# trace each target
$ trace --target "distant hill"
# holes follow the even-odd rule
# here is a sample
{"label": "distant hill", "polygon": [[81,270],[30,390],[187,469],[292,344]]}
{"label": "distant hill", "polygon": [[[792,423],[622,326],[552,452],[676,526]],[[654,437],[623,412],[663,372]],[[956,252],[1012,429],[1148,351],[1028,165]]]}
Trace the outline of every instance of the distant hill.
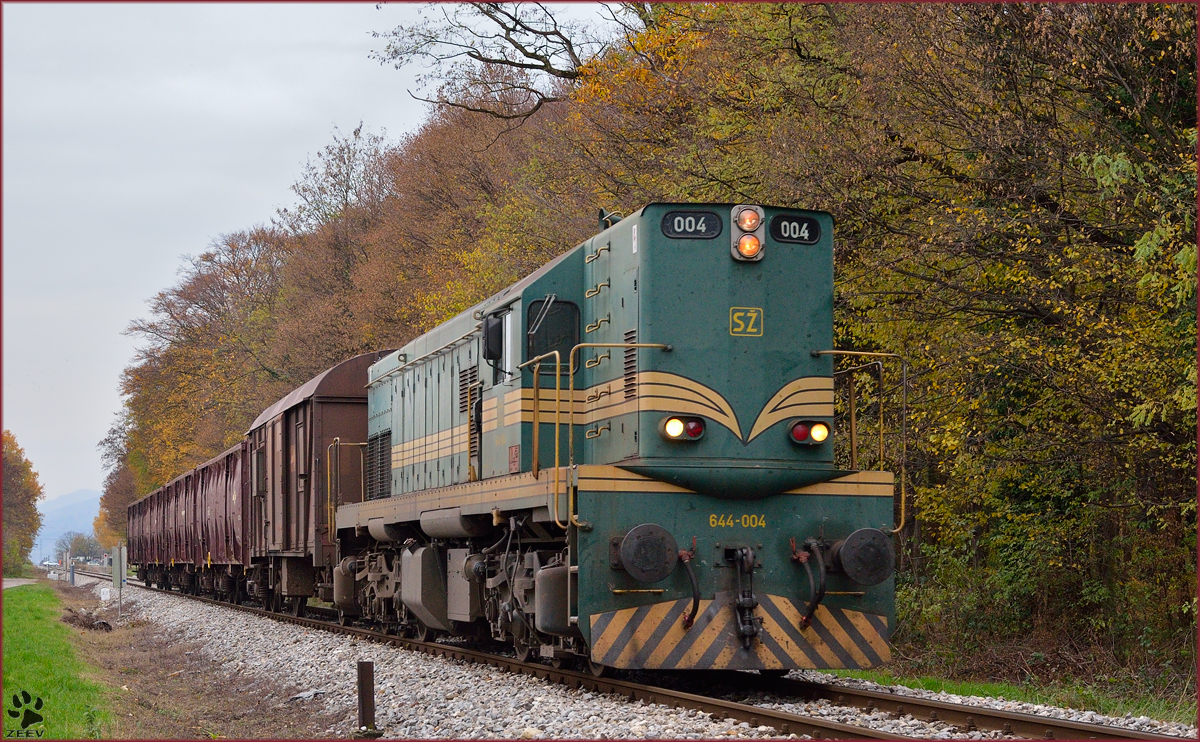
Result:
{"label": "distant hill", "polygon": [[94,520],[98,513],[101,492],[88,489],[81,489],[38,503],[38,510],[42,513],[43,521],[42,528],[37,537],[31,557],[38,563],[53,556],[55,543],[60,536],[69,531],[75,531],[86,534],[92,533]]}

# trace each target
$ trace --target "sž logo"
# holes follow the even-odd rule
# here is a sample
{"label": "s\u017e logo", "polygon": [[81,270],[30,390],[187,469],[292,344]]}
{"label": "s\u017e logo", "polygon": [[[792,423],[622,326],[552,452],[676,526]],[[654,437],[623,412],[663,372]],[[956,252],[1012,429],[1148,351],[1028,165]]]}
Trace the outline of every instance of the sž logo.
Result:
{"label": "s\u017e logo", "polygon": [[46,733],[44,729],[30,729],[30,727],[41,723],[45,719],[40,713],[44,704],[40,697],[34,697],[26,691],[22,691],[18,694],[14,694],[12,698],[12,708],[7,711],[8,716],[15,720],[20,719],[20,729],[5,729],[5,738],[40,738]]}

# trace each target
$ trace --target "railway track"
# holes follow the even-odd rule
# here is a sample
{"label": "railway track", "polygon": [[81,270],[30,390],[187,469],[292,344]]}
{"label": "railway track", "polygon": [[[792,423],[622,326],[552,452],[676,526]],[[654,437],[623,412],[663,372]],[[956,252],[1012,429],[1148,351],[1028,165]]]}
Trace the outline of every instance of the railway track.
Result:
{"label": "railway track", "polygon": [[[459,645],[419,641],[358,627],[338,625],[335,621],[277,613],[200,596],[172,593],[204,602],[310,628],[358,637],[429,654],[532,676],[571,688],[618,695],[634,701],[693,709],[756,726],[767,724],[783,734],[807,735],[820,739],[912,739],[902,735],[714,697],[722,688],[761,691],[778,697],[783,702],[825,700],[836,705],[883,712],[897,716],[910,715],[922,721],[941,721],[962,731],[993,730],[1018,738],[1037,739],[1140,739],[1178,742],[1182,737],[920,698],[741,672],[706,672],[706,692],[697,692],[613,678],[598,678],[590,674],[526,662]],[[76,574],[111,580],[111,575],[76,570]],[[309,613],[334,613],[317,608],[308,608]],[[131,580],[127,583],[143,589],[152,589]]]}

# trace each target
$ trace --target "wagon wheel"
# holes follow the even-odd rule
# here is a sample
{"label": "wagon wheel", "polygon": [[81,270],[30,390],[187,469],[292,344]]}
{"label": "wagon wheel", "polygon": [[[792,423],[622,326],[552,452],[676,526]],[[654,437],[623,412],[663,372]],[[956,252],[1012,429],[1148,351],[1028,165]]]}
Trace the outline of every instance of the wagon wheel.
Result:
{"label": "wagon wheel", "polygon": [[307,604],[307,598],[303,596],[292,598],[291,605],[291,613],[296,617],[302,617],[305,615],[305,611]]}
{"label": "wagon wheel", "polygon": [[347,626],[351,623],[352,619],[342,608],[338,608],[338,624],[341,626]]}
{"label": "wagon wheel", "polygon": [[589,657],[586,661],[587,669],[590,674],[597,678],[610,677],[613,673],[613,668],[609,666],[596,662]]}

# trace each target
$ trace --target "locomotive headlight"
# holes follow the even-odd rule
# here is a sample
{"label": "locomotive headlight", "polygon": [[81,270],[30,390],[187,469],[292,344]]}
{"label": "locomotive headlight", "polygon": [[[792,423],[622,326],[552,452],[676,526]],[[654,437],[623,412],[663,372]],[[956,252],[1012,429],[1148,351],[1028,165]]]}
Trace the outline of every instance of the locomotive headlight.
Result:
{"label": "locomotive headlight", "polygon": [[828,424],[820,421],[795,421],[789,431],[789,437],[795,443],[806,445],[819,444],[827,440],[830,434],[830,428]]}
{"label": "locomotive headlight", "polygon": [[664,425],[664,432],[669,438],[676,439],[683,435],[685,428],[684,422],[679,418],[669,418]]}
{"label": "locomotive headlight", "polygon": [[754,232],[762,222],[761,215],[754,209],[747,208],[740,211],[737,217],[737,221],[739,228],[746,232]]}
{"label": "locomotive headlight", "polygon": [[761,243],[758,237],[752,234],[746,234],[741,237],[737,244],[737,251],[744,259],[752,259],[758,256],[761,250]]}

